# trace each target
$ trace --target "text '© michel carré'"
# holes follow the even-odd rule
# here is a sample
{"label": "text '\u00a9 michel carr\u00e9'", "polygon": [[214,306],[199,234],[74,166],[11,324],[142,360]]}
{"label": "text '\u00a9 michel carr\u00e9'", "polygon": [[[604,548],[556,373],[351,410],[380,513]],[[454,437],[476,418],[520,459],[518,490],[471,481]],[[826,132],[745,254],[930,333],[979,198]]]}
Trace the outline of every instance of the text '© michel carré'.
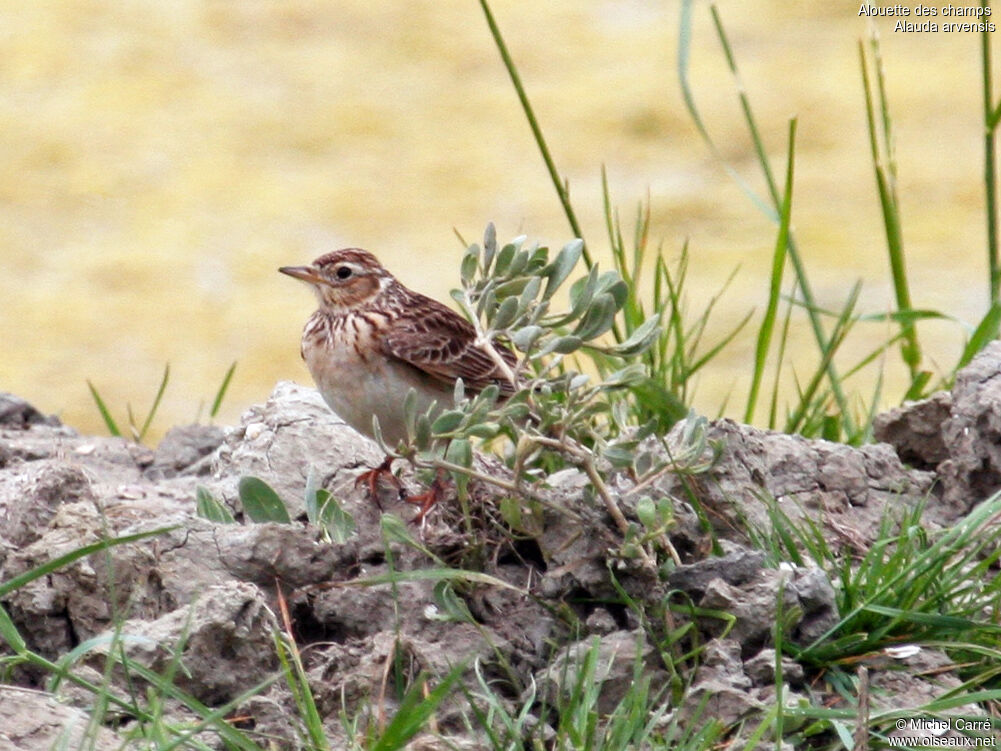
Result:
{"label": "text '\u00a9 michel carr\u00e9'", "polygon": [[[870,17],[878,16],[895,17],[915,17],[914,21],[897,20],[893,31],[914,32],[926,31],[965,32],[994,32],[997,26],[988,19],[991,15],[991,8],[987,6],[957,6],[950,4],[935,7],[921,4],[914,6],[899,4],[888,6],[879,6],[862,3],[858,15]],[[955,18],[977,19],[974,21],[951,21]]]}

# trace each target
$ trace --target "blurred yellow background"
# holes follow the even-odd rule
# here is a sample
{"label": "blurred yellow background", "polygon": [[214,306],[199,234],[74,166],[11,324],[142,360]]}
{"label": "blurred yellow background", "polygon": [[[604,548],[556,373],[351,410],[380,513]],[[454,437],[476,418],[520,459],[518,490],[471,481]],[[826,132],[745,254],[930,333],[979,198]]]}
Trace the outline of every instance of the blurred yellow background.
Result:
{"label": "blurred yellow background", "polygon": [[[0,4],[0,389],[14,392],[83,431],[104,431],[84,381],[92,379],[122,423],[126,401],[142,414],[168,361],[172,376],[155,431],[194,419],[234,360],[240,362],[219,421],[232,423],[247,405],[265,399],[276,379],[310,380],[298,356],[299,333],[314,301],[307,289],[276,273],[278,265],[303,263],[333,248],[351,245],[371,249],[407,285],[443,300],[455,285],[461,249],[452,228],[474,241],[493,220],[503,241],[521,233],[557,248],[572,238],[477,3],[446,0],[371,3],[366,0],[118,0],[36,0]],[[561,171],[567,179],[593,253],[605,253],[599,170],[606,164],[613,197],[628,228],[639,200],[651,195],[655,237],[671,259],[691,239],[691,309],[700,310],[738,263],[742,269],[714,315],[709,342],[765,300],[775,229],[755,208],[701,141],[682,104],[676,63],[680,4],[675,0],[495,0],[493,6]],[[885,311],[891,290],[865,126],[857,41],[870,27],[855,3],[806,0],[721,1],[718,5],[778,176],[784,172],[788,117],[800,117],[793,224],[821,304],[837,307],[857,277],[865,281],[861,309]],[[893,34],[892,19],[878,19],[895,128],[905,236],[915,304],[976,322],[987,305],[978,34]],[[692,75],[698,104],[727,161],[758,190],[762,185],[706,5],[695,6]],[[713,415],[731,389],[733,413],[741,411],[754,343],[751,329],[701,379],[695,406]],[[963,335],[955,324],[926,324],[927,355],[948,368],[959,352]],[[865,353],[888,333],[884,325],[857,330],[851,353]],[[808,361],[814,354],[805,329],[794,341]],[[898,367],[886,400],[900,399]]]}

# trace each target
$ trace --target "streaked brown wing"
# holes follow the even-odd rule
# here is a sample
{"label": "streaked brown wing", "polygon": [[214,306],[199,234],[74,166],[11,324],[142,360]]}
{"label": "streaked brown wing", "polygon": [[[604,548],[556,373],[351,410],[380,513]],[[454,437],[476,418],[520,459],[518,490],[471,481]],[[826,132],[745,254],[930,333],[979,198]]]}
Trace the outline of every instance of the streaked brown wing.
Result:
{"label": "streaked brown wing", "polygon": [[[466,388],[477,393],[492,383],[499,384],[502,394],[514,393],[511,385],[497,369],[492,359],[479,347],[475,345],[475,330],[465,319],[438,301],[414,294],[420,298],[407,314],[398,317],[382,339],[383,350],[386,354],[400,359],[449,384],[461,377]],[[515,354],[501,345],[497,349],[506,362],[513,367],[516,363]]]}

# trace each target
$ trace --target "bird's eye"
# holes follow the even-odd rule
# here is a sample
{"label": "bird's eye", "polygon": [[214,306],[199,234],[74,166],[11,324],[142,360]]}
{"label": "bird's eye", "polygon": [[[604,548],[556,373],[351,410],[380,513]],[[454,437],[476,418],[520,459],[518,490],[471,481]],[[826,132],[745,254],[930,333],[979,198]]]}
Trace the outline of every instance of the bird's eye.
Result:
{"label": "bird's eye", "polygon": [[336,275],[339,279],[344,280],[350,277],[353,273],[351,268],[347,266],[341,266],[335,271]]}

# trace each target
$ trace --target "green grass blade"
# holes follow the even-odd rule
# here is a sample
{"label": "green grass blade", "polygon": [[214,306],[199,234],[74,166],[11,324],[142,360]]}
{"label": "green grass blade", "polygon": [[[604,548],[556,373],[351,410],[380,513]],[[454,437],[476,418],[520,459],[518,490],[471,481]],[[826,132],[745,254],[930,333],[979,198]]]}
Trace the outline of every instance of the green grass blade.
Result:
{"label": "green grass blade", "polygon": [[169,380],[170,364],[166,363],[158,390],[146,418],[138,432],[138,436],[137,440],[141,442],[145,436],[159,407],[167,385]]}
{"label": "green grass blade", "polygon": [[[575,237],[584,240],[584,236],[569,197],[569,192],[556,167],[526,92],[519,73],[509,51],[487,0],[480,0],[480,4],[494,42],[502,59],[503,64],[510,78],[536,143],[573,233]],[[582,256],[589,269],[594,265],[585,241]]]}
{"label": "green grass blade", "polygon": [[93,383],[88,379],[86,382],[104,423],[110,434],[121,438],[122,434],[105,403]]}
{"label": "green grass blade", "polygon": [[83,546],[51,560],[11,579],[0,583],[0,599],[30,582],[55,571],[75,561],[92,554],[118,545],[130,543],[164,534],[177,528],[176,526],[163,527],[144,532],[107,539]]}
{"label": "green grass blade", "polygon": [[[880,114],[880,118],[877,124],[872,80],[864,43],[858,42],[871,155],[884,225],[888,256],[898,310],[911,310],[912,306],[905,262],[899,200],[896,191],[896,168],[892,148],[892,130],[877,37],[873,35],[870,42]],[[901,347],[901,356],[910,371],[912,381],[916,376],[920,367],[921,351],[916,329],[912,321],[902,321],[901,326],[904,337]]]}
{"label": "green grass blade", "polygon": [[453,689],[465,671],[465,664],[460,664],[451,670],[425,698],[422,692],[427,678],[427,673],[420,673],[404,697],[396,713],[377,742],[371,747],[371,751],[396,751],[403,748],[407,743],[426,723],[432,714]]}
{"label": "green grass blade", "polygon": [[[997,148],[996,137],[998,124],[1001,119],[1001,102],[994,103],[991,54],[991,32],[985,27],[981,35],[981,62],[983,110],[985,119],[984,153],[985,210],[987,225],[987,245],[989,276],[989,298],[993,306],[1001,301],[1001,260],[999,256],[997,179]],[[982,0],[983,7],[987,7],[987,0]]]}
{"label": "green grass blade", "polygon": [[215,418],[219,411],[224,398],[229,386],[237,365],[235,360],[228,369],[213,401],[210,411],[210,418]]}
{"label": "green grass blade", "polygon": [[995,301],[991,306],[967,342],[956,366],[957,370],[967,365],[978,352],[988,343],[998,337],[1001,320],[1001,302]]}
{"label": "green grass blade", "polygon": [[767,306],[758,334],[751,383],[744,418],[745,423],[753,422],[758,396],[768,357],[780,297],[789,239],[794,176],[796,119],[792,118],[789,127],[789,144],[785,188],[780,211],[780,224],[774,251]]}

